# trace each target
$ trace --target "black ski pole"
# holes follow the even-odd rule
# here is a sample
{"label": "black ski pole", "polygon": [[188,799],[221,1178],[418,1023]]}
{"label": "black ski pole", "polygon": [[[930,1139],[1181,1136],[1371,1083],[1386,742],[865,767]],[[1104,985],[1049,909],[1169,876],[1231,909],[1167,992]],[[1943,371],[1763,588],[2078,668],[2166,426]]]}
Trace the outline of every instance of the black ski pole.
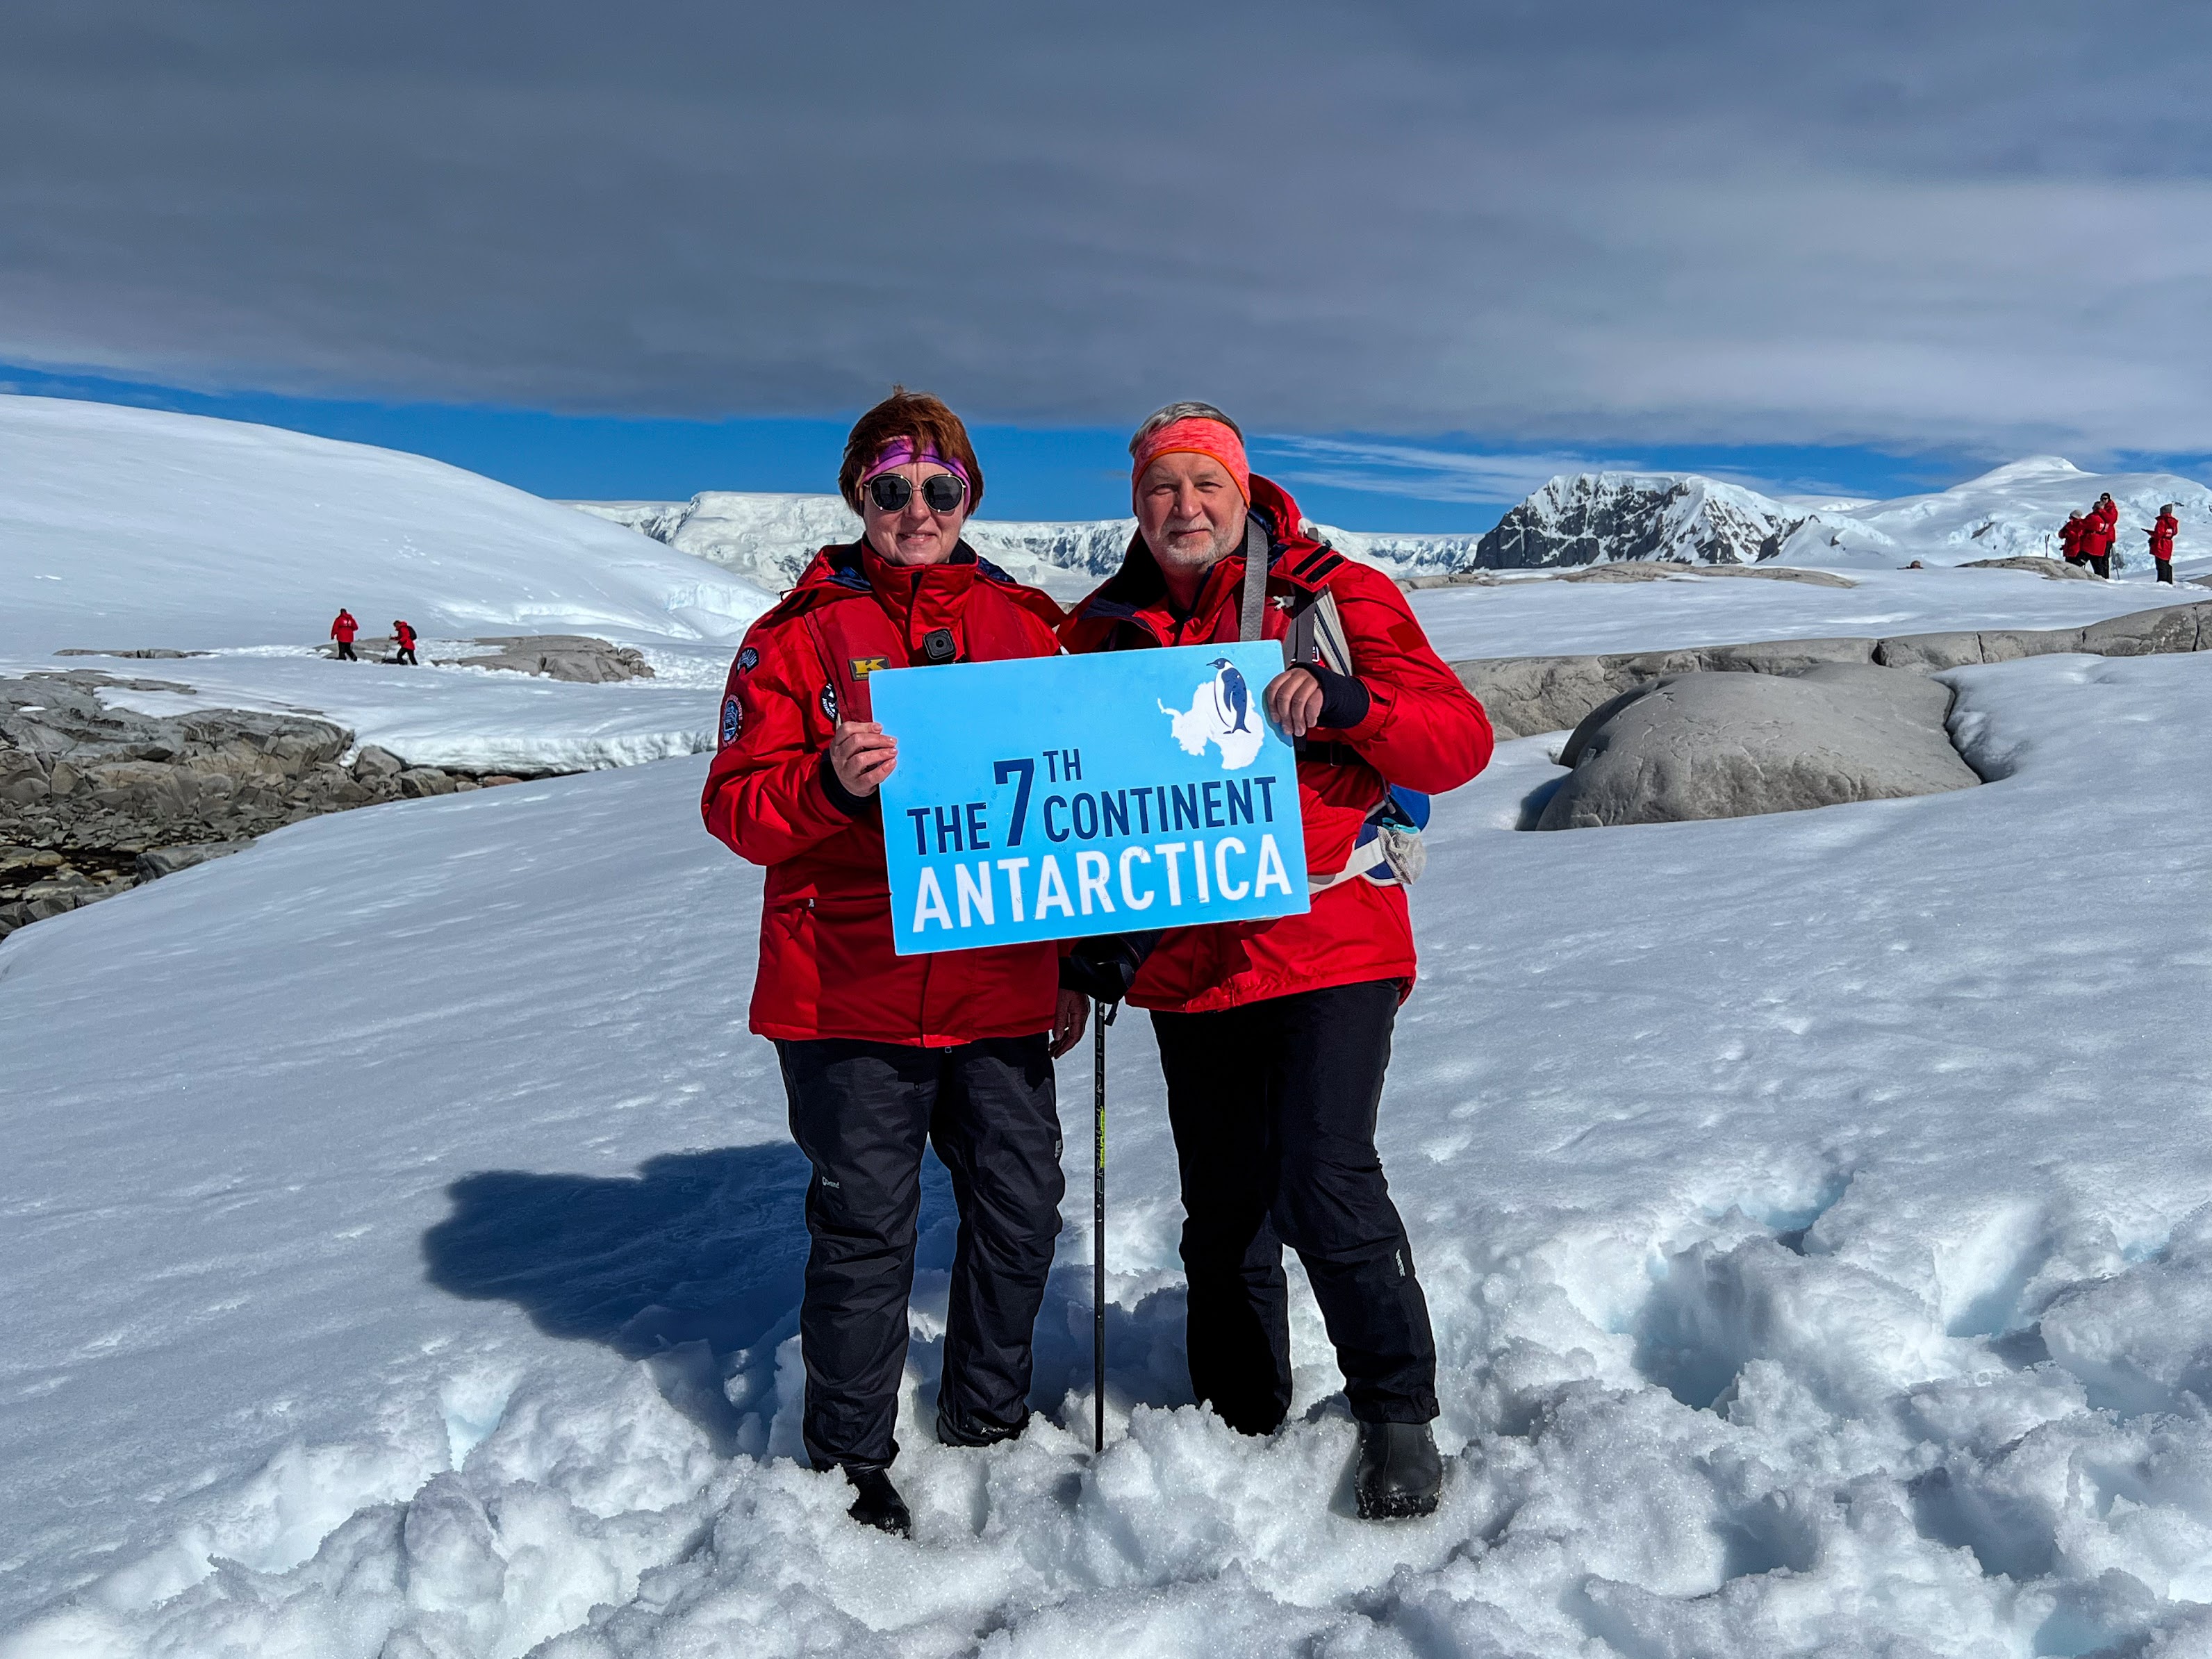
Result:
{"label": "black ski pole", "polygon": [[1106,1030],[1119,1006],[1095,1000],[1094,1083],[1094,1454],[1103,1453],[1106,1397],[1105,1298],[1106,1251],[1105,1240],[1106,1086]]}

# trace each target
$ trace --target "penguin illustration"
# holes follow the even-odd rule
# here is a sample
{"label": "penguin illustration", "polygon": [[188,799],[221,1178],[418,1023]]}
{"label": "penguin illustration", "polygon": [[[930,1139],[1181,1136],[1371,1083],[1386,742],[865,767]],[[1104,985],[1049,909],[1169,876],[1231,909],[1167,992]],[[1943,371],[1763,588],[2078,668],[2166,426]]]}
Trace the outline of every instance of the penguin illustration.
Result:
{"label": "penguin illustration", "polygon": [[1212,665],[1217,671],[1214,689],[1218,707],[1229,732],[1249,732],[1247,721],[1250,703],[1249,690],[1243,677],[1229,659],[1213,659]]}

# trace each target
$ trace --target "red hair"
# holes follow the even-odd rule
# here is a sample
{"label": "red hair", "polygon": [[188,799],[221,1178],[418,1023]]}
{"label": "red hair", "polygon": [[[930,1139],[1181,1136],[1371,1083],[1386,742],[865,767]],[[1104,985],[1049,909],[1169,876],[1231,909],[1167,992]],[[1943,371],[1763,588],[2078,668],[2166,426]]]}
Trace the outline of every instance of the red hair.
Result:
{"label": "red hair", "polygon": [[849,433],[839,474],[840,495],[855,513],[862,512],[859,483],[869,466],[890,444],[904,439],[918,449],[933,449],[939,455],[958,463],[969,482],[968,510],[972,515],[983,495],[984,478],[963,422],[944,402],[927,393],[909,393],[902,386],[894,385],[891,395],[863,414]]}

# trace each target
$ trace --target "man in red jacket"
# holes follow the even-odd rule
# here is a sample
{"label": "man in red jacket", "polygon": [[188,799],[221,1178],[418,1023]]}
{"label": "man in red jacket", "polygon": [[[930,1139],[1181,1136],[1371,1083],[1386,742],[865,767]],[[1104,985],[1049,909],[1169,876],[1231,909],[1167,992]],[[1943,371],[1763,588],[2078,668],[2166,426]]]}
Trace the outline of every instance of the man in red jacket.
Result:
{"label": "man in red jacket", "polygon": [[933,1144],[950,1173],[961,1219],[951,1289],[935,1431],[946,1444],[981,1445],[1016,1437],[1026,1425],[1034,1326],[1053,1256],[1063,1182],[1051,1060],[1081,1034],[1084,999],[1056,989],[1057,947],[1050,942],[902,957],[894,950],[878,787],[897,763],[897,739],[870,719],[869,676],[886,667],[1054,656],[1060,606],[982,561],[959,538],[984,482],[963,425],[939,399],[899,391],[862,416],[848,439],[839,484],[866,526],[860,542],[822,549],[784,600],[749,630],[729,675],[702,808],[708,829],[744,859],[768,866],[750,1027],[777,1046],[793,1137],[813,1166],[805,1209],[811,1239],[799,1330],[805,1372],[803,1443],[817,1469],[842,1468],[856,1490],[854,1519],[905,1534],[909,1514],[887,1474],[906,1351],[923,1148]]}
{"label": "man in red jacket", "polygon": [[2178,527],[2175,503],[2162,504],[2155,524],[2147,532],[2157,581],[2171,585],[2174,580],[2172,561]]}
{"label": "man in red jacket", "polygon": [[357,661],[353,642],[357,634],[358,623],[349,611],[343,607],[331,624],[330,637],[337,642],[338,657],[342,659]]}
{"label": "man in red jacket", "polygon": [[394,662],[415,665],[419,665],[416,653],[416,633],[409,623],[403,620],[395,620],[392,624],[395,649]]}
{"label": "man in red jacket", "polygon": [[2111,556],[2117,541],[2118,510],[2109,492],[2101,494],[2090,513],[2091,529],[2085,539],[2085,548],[2092,570],[2097,576],[2109,580],[2111,574]]}
{"label": "man in red jacket", "polygon": [[[1299,1252],[1334,1344],[1360,1437],[1354,1494],[1364,1517],[1425,1515],[1437,1504],[1442,1468],[1429,1425],[1437,1413],[1433,1338],[1407,1236],[1389,1193],[1374,1139],[1395,1016],[1417,972],[1405,890],[1390,865],[1373,859],[1371,831],[1393,787],[1432,793],[1463,785],[1488,763],[1493,738],[1482,708],[1435,653],[1394,581],[1307,537],[1294,501],[1249,467],[1237,424],[1211,404],[1171,404],[1145,422],[1130,445],[1139,532],[1120,571],[1079,605],[1061,634],[1074,652],[1224,642],[1249,635],[1282,640],[1309,610],[1339,618],[1348,663],[1302,660],[1270,682],[1262,696],[1269,717],[1298,744],[1298,785],[1313,895],[1310,912],[1270,921],[1169,929],[1148,952],[1077,947],[1068,981],[1152,1011],[1187,1210],[1181,1248],[1188,1282],[1188,1352],[1194,1392],[1237,1429],[1261,1435],[1280,1425],[1292,1397],[1283,1245]],[[1248,564],[1258,559],[1264,592],[1245,599]]]}

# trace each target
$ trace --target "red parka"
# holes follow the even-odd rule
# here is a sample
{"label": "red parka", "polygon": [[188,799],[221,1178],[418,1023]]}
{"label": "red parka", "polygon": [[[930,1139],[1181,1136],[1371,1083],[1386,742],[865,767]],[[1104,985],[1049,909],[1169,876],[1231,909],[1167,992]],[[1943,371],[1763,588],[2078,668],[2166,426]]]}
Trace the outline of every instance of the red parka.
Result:
{"label": "red parka", "polygon": [[2085,542],[2084,550],[2091,556],[2100,557],[2110,554],[2118,538],[2117,526],[2118,515],[2117,504],[2109,501],[2101,501],[2090,510],[2088,517],[2092,528]]}
{"label": "red parka", "polygon": [[402,620],[394,623],[396,642],[398,648],[403,651],[413,651],[416,644],[416,630]]}
{"label": "red parka", "polygon": [[[1370,710],[1357,726],[1343,731],[1315,730],[1302,744],[1297,769],[1309,876],[1321,878],[1345,868],[1367,814],[1391,784],[1431,795],[1459,787],[1483,770],[1493,750],[1492,730],[1479,702],[1435,653],[1395,583],[1376,569],[1351,562],[1302,533],[1296,502],[1270,480],[1251,476],[1251,510],[1271,533],[1266,636],[1279,639],[1288,630],[1285,606],[1301,591],[1328,590],[1340,611],[1357,677],[1370,693]],[[1167,930],[1136,979],[1128,1000],[1137,1006],[1173,1012],[1211,1012],[1314,988],[1394,979],[1409,991],[1417,967],[1405,889],[1353,878],[1315,895],[1309,914],[1257,922],[1218,924]],[[1134,538],[1121,570],[1078,606],[1061,632],[1072,652],[1235,641],[1245,561],[1240,550],[1209,570],[1189,616],[1177,616],[1148,546]]]}
{"label": "red parka", "polygon": [[352,643],[357,633],[357,623],[349,611],[342,610],[334,620],[331,629],[330,638],[343,643]]}
{"label": "red parka", "polygon": [[2175,539],[2178,531],[2178,520],[2171,514],[2161,513],[2149,532],[2149,550],[2154,560],[2163,562],[2172,561]]}
{"label": "red parka", "polygon": [[2088,522],[2077,514],[2066,521],[2059,533],[2060,545],[2063,556],[2070,559],[2084,556],[2082,548],[2083,538],[2089,526]]}
{"label": "red parka", "polygon": [[1046,594],[1018,584],[962,544],[945,564],[906,568],[884,562],[865,543],[822,549],[785,599],[750,629],[726,680],[715,755],[702,799],[706,827],[742,857],[767,867],[759,963],[750,1010],[750,1030],[774,1039],[855,1038],[931,1048],[1048,1031],[1055,1013],[1058,946],[1049,942],[903,957],[895,953],[879,802],[844,799],[826,758],[838,719],[871,719],[866,680],[876,669],[927,663],[924,642],[936,630],[949,630],[960,661],[1054,656],[1061,608]]}

